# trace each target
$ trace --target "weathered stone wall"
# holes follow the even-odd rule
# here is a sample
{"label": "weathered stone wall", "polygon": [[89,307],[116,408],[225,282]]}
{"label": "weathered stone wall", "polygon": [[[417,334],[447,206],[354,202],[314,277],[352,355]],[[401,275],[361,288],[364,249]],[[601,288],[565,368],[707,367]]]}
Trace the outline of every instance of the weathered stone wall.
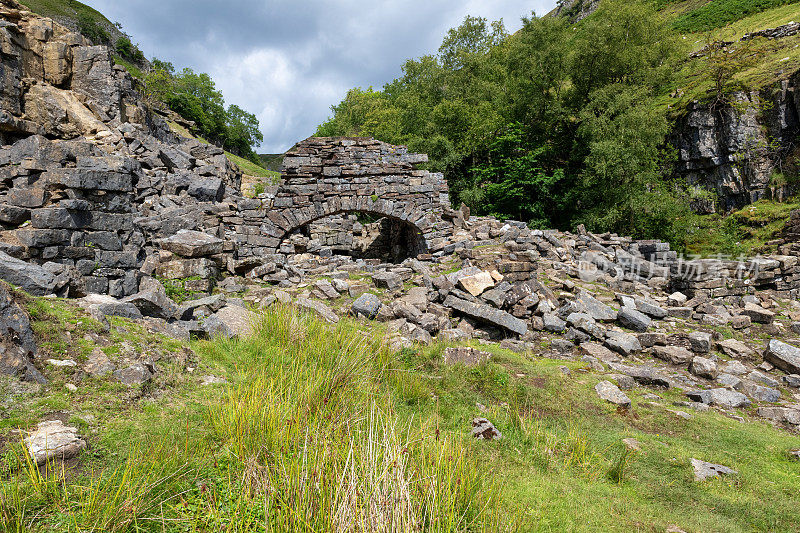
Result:
{"label": "weathered stone wall", "polygon": [[397,219],[411,225],[418,235],[418,252],[437,250],[442,247],[451,231],[451,225],[442,218],[449,202],[447,185],[443,175],[415,169],[415,165],[427,161],[426,155],[408,153],[408,149],[365,138],[311,138],[300,143],[284,158],[283,183],[273,197],[260,206],[265,216],[260,231],[260,239],[253,245],[239,247],[242,255],[272,254],[276,253],[289,254],[294,252],[293,245],[283,242],[293,231],[317,220],[341,213],[358,212]]}

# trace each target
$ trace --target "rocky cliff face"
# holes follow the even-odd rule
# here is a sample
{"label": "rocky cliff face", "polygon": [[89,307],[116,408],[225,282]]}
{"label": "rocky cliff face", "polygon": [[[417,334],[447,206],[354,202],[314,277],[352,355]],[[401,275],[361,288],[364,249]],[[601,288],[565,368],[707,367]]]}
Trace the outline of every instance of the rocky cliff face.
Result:
{"label": "rocky cliff face", "polygon": [[800,72],[790,78],[760,91],[736,94],[732,103],[723,105],[693,104],[676,123],[672,142],[679,152],[676,173],[691,185],[716,193],[716,197],[695,201],[694,208],[700,212],[713,212],[717,207],[724,211],[741,207],[763,198],[780,200],[793,192],[792,178],[797,172],[795,166],[797,138],[800,133],[799,109],[800,99],[797,89]]}

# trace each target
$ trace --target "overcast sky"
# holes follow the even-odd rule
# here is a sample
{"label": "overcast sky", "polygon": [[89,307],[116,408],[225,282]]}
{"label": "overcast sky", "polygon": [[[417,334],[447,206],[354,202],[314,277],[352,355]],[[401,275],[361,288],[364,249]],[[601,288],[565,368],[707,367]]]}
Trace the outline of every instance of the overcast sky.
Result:
{"label": "overcast sky", "polygon": [[556,0],[407,0],[403,1],[373,0],[83,0],[113,21],[122,23],[125,31],[133,36],[149,59],[154,56],[174,63],[177,69],[186,66],[211,74],[229,104],[233,103],[258,116],[264,136],[261,152],[282,153],[296,142],[313,134],[317,125],[330,116],[330,106],[341,101],[349,88],[373,86],[379,88],[400,75],[400,67],[405,59],[435,52],[448,29],[459,25],[466,15],[482,16],[492,20],[503,19],[510,32],[521,27],[520,18],[533,12],[542,15],[554,8]]}

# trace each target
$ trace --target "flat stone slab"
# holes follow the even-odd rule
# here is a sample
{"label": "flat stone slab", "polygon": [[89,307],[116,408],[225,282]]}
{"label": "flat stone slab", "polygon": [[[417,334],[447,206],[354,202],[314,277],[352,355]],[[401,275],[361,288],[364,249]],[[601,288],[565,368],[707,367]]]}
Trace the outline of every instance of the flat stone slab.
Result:
{"label": "flat stone slab", "polygon": [[527,323],[520,319],[516,318],[510,314],[496,309],[490,306],[483,304],[474,304],[449,294],[445,300],[444,305],[470,317],[504,328],[511,332],[521,336],[528,332],[528,328]]}
{"label": "flat stone slab", "polygon": [[223,240],[203,232],[184,229],[172,236],[161,240],[159,243],[162,249],[172,252],[180,256],[189,258],[202,257],[222,253],[224,244]]}
{"label": "flat stone slab", "polygon": [[692,458],[691,463],[696,481],[703,481],[723,475],[737,474],[737,471],[725,466],[706,462],[698,459]]}
{"label": "flat stone slab", "polygon": [[79,437],[77,428],[65,425],[59,420],[39,422],[37,429],[24,439],[24,443],[31,457],[37,465],[41,465],[52,459],[66,460],[77,456],[86,446],[86,442]]}
{"label": "flat stone slab", "polygon": [[472,275],[461,277],[458,281],[458,283],[462,288],[473,296],[478,296],[488,289],[495,286],[495,281],[489,272],[482,271]]}
{"label": "flat stone slab", "polygon": [[486,362],[491,358],[491,354],[488,352],[482,351],[469,347],[450,347],[445,349],[443,359],[446,364],[453,364],[462,363],[468,366],[477,366]]}

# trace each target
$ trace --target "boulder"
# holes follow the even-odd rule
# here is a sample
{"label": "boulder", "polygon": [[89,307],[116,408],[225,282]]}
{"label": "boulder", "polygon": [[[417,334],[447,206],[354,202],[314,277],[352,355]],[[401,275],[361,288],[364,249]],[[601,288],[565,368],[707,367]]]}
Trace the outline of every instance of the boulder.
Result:
{"label": "boulder", "polygon": [[373,320],[377,315],[382,305],[380,299],[374,294],[365,292],[352,303],[351,308],[351,314],[357,317],[364,317]]}
{"label": "boulder", "polygon": [[775,339],[771,339],[768,344],[764,355],[764,359],[776,367],[790,374],[800,374],[800,349],[791,345],[787,344]]}
{"label": "boulder", "polygon": [[599,301],[586,291],[582,291],[577,295],[576,302],[585,312],[597,321],[612,321],[617,319],[617,311],[616,311],[607,305]]}
{"label": "boulder", "polygon": [[630,307],[622,307],[618,314],[617,321],[624,327],[626,327],[634,331],[645,332],[650,325],[651,319],[644,314]]}
{"label": "boulder", "polygon": [[689,367],[689,371],[696,376],[711,380],[715,379],[718,375],[718,371],[716,363],[710,359],[698,356],[693,359]]}
{"label": "boulder", "polygon": [[756,352],[743,342],[735,339],[726,339],[719,342],[718,345],[722,352],[731,357],[739,359],[751,359],[756,357]]}
{"label": "boulder", "polygon": [[601,381],[594,387],[599,397],[604,400],[624,408],[629,408],[631,405],[631,400],[614,384],[608,381]]}
{"label": "boulder", "polygon": [[674,365],[683,365],[691,362],[694,357],[694,354],[686,348],[679,346],[655,346],[653,349],[653,355],[658,358],[668,362]]}
{"label": "boulder", "polygon": [[143,315],[156,318],[167,319],[175,318],[178,314],[179,310],[178,305],[168,297],[163,289],[157,288],[142,291],[126,298],[122,301],[132,303]]}
{"label": "boulder", "polygon": [[386,289],[392,291],[399,289],[403,286],[403,280],[398,274],[386,271],[387,272],[379,272],[372,275],[372,280],[376,287]]}
{"label": "boulder", "polygon": [[40,266],[14,258],[5,253],[0,250],[0,279],[12,284],[33,295],[38,296],[43,296],[52,294],[56,291],[57,283],[56,276]]}
{"label": "boulder", "polygon": [[67,426],[60,420],[54,420],[39,423],[34,431],[23,441],[33,461],[38,465],[42,465],[52,459],[67,460],[76,456],[86,448],[86,442],[79,437],[77,427]]}
{"label": "boulder", "polygon": [[128,367],[114,371],[112,376],[119,382],[129,386],[137,385],[145,383],[151,380],[154,375],[154,369],[151,365],[147,365],[143,363],[135,363]]}
{"label": "boulder", "polygon": [[744,316],[748,316],[754,323],[767,324],[771,324],[774,320],[775,315],[773,312],[769,311],[754,303],[747,302],[740,314]]}
{"label": "boulder", "polygon": [[709,353],[711,350],[713,345],[712,336],[710,333],[696,331],[689,334],[688,340],[692,351],[696,353]]}
{"label": "boulder", "polygon": [[182,229],[172,236],[159,241],[161,248],[187,258],[193,258],[214,255],[222,253],[224,241],[209,234],[197,231]]}
{"label": "boulder", "polygon": [[255,313],[243,307],[235,305],[227,305],[209,317],[202,323],[209,335],[223,335],[230,338],[235,337],[243,338],[251,335],[256,317]]}
{"label": "boulder", "polygon": [[27,315],[13,300],[8,290],[0,283],[0,373],[17,377],[25,381],[29,381],[46,384],[46,380],[33,364],[33,360],[37,353],[37,346],[35,340],[34,333]]}

